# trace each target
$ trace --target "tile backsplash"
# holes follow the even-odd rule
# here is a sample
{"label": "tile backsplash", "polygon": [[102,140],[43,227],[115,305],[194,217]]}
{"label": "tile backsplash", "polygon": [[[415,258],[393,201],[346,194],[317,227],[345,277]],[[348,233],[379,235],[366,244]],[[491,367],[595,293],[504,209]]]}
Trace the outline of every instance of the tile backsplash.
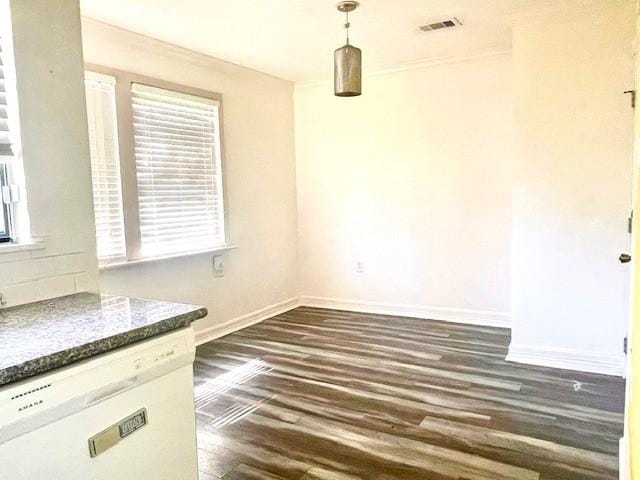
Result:
{"label": "tile backsplash", "polygon": [[0,291],[4,304],[0,307],[7,307],[67,295],[88,290],[90,284],[87,265],[89,261],[83,247],[83,242],[73,238],[73,235],[58,235],[35,238],[37,245],[15,250],[11,247],[0,246]]}

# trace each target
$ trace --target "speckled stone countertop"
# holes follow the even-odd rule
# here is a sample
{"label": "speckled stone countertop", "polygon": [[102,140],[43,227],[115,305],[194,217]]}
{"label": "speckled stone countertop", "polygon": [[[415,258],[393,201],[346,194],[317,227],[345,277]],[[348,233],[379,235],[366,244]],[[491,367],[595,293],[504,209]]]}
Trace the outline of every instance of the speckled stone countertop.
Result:
{"label": "speckled stone countertop", "polygon": [[207,308],[190,305],[86,293],[72,295],[0,310],[0,386],[32,376],[154,336],[188,326],[194,321],[207,315]]}

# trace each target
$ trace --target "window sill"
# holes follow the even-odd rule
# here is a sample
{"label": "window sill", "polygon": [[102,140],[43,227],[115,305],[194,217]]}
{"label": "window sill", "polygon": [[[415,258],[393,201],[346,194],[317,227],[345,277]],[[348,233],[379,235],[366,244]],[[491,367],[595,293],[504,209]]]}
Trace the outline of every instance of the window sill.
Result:
{"label": "window sill", "polygon": [[39,250],[45,249],[46,247],[45,243],[32,241],[31,242],[17,243],[8,242],[4,243],[0,243],[0,255],[18,252],[23,252]]}
{"label": "window sill", "polygon": [[100,265],[98,270],[103,271],[115,269],[124,268],[131,266],[157,262],[161,261],[207,254],[219,254],[238,248],[234,245],[223,245],[223,246],[202,250],[173,254],[162,256],[151,257],[133,260],[122,261],[120,262]]}

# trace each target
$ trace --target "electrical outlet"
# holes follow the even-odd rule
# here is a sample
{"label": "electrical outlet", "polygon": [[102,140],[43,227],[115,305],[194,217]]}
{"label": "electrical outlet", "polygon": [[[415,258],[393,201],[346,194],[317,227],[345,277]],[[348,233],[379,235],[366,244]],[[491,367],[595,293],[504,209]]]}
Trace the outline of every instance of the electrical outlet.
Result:
{"label": "electrical outlet", "polygon": [[357,261],[356,264],[356,272],[359,273],[364,273],[365,271],[365,266],[364,262],[360,261]]}
{"label": "electrical outlet", "polygon": [[221,256],[214,256],[213,259],[213,266],[214,276],[217,277],[223,277],[224,275],[224,265],[223,260]]}

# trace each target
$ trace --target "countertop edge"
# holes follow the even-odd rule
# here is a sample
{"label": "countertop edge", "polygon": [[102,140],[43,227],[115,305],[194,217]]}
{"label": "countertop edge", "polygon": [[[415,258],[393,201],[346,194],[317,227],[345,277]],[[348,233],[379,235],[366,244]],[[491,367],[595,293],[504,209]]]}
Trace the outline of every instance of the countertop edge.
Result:
{"label": "countertop edge", "polygon": [[100,339],[65,350],[53,353],[44,357],[26,361],[24,363],[3,369],[0,376],[0,388],[59,368],[127,346],[182,328],[188,327],[194,322],[208,315],[208,308],[200,307],[191,311],[179,314],[160,321],[156,323]]}

